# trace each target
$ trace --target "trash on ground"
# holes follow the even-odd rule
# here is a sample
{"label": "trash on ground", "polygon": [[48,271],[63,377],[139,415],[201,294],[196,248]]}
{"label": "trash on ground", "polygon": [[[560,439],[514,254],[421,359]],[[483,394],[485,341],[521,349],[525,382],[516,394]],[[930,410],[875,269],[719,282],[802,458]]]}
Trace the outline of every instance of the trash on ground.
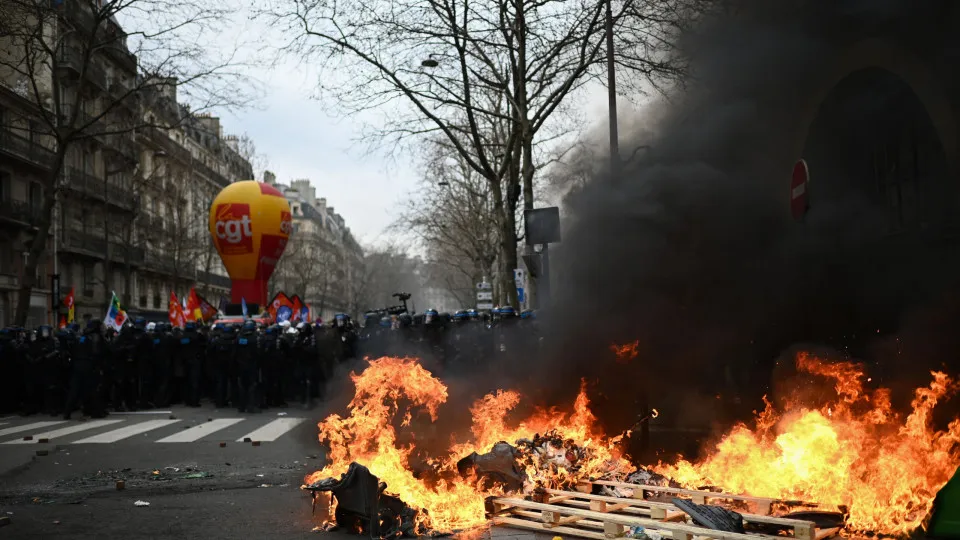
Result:
{"label": "trash on ground", "polygon": [[196,473],[192,473],[184,476],[185,479],[204,478],[210,477],[213,475],[212,474],[205,472],[198,472]]}
{"label": "trash on ground", "polygon": [[280,412],[276,415],[279,416],[286,416],[287,414],[287,412]]}
{"label": "trash on ground", "polygon": [[143,507],[148,506],[151,504],[149,502],[140,500],[136,500],[138,501],[135,501],[134,505],[138,507]]}

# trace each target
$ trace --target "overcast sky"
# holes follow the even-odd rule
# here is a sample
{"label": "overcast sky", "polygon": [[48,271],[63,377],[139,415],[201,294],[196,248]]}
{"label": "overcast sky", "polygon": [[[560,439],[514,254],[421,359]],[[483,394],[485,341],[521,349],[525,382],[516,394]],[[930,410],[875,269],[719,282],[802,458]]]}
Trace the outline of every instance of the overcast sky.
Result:
{"label": "overcast sky", "polygon": [[[310,98],[310,82],[294,68],[280,66],[262,80],[268,81],[266,97],[258,109],[221,114],[225,132],[236,134],[248,133],[253,139],[259,152],[267,157],[267,168],[275,173],[281,183],[288,184],[292,179],[309,178],[319,197],[326,197],[327,203],[343,216],[348,225],[362,244],[377,244],[383,240],[382,232],[396,217],[395,206],[400,203],[416,188],[417,178],[416,164],[382,155],[367,155],[364,145],[354,142],[361,128],[356,121],[336,117],[320,103]],[[605,122],[606,98],[603,89],[597,89],[584,101],[583,106],[591,111],[591,117]]]}

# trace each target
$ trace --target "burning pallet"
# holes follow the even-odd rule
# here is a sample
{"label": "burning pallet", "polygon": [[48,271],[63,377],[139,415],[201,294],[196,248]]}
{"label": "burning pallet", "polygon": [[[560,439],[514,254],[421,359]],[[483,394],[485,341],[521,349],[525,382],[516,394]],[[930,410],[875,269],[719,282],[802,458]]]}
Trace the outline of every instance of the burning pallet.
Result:
{"label": "burning pallet", "polygon": [[[761,499],[753,502],[763,505],[766,501],[760,498],[734,496],[729,494],[644,485],[622,484],[621,487],[634,489],[634,498],[623,498],[572,491],[541,489],[533,500],[505,497],[490,499],[488,506],[489,516],[494,525],[602,540],[624,536],[630,528],[639,527],[676,540],[691,540],[695,537],[722,540],[746,540],[794,538],[798,540],[824,540],[836,535],[841,527],[818,527],[817,522],[755,514],[731,514],[742,519],[743,532],[734,532],[701,526],[688,518],[688,514],[675,504],[645,500],[642,493],[668,491],[705,501],[711,499]],[[604,485],[619,484],[604,481]],[[769,500],[771,506],[777,501]]]}

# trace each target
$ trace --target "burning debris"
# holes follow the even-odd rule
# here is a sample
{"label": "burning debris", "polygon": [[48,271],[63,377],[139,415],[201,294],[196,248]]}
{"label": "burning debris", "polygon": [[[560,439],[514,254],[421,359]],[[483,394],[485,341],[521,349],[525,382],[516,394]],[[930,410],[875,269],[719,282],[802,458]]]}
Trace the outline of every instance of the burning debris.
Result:
{"label": "burning debris", "polygon": [[608,438],[598,431],[583,387],[571,413],[542,408],[521,422],[509,423],[506,417],[520,401],[517,392],[502,391],[482,397],[471,408],[473,442],[452,444],[447,455],[429,456],[417,447],[423,439],[400,443],[397,429],[418,423],[417,407],[435,422],[440,405],[446,401],[446,387],[413,359],[382,358],[371,362],[364,373],[351,375],[357,389],[347,417],[332,415],[319,424],[321,442],[329,447],[329,466],[307,477],[304,488],[313,494],[315,506],[322,493],[335,505],[330,517],[339,527],[381,538],[446,533],[492,523],[531,528],[530,519],[554,520],[546,525],[537,521],[534,528],[552,527],[555,532],[577,535],[578,522],[588,517],[618,535],[653,538],[662,533],[701,535],[704,527],[717,531],[716,538],[742,532],[775,535],[789,529],[798,540],[822,539],[844,527],[856,531],[901,534],[916,528],[929,510],[934,495],[960,464],[960,420],[954,420],[947,432],[934,432],[928,423],[933,405],[957,389],[957,383],[937,372],[930,387],[918,389],[912,412],[903,422],[890,408],[888,391],[869,392],[861,387],[862,372],[852,365],[826,364],[802,355],[797,365],[809,373],[835,379],[838,399],[818,410],[795,405],[780,416],[771,406],[758,416],[756,430],[738,425],[703,462],[681,461],[649,468],[632,466],[616,448],[622,437]]}
{"label": "burning debris", "polygon": [[314,513],[323,494],[329,494],[327,514],[335,520],[325,522],[324,530],[334,530],[340,527],[358,534],[367,533],[372,538],[386,538],[422,536],[426,533],[418,516],[419,512],[406,505],[396,497],[385,493],[387,485],[382,482],[365,467],[357,463],[351,463],[347,471],[340,479],[324,478],[302,488],[312,493]]}

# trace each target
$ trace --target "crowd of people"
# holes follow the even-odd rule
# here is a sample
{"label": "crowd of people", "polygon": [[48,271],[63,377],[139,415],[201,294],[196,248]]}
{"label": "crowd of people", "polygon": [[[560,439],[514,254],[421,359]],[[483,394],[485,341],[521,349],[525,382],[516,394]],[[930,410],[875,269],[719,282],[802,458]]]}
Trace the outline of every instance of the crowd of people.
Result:
{"label": "crowd of people", "polygon": [[509,349],[537,347],[534,314],[507,307],[483,313],[466,309],[449,314],[430,309],[420,314],[369,311],[358,325],[347,315],[338,313],[330,323],[277,323],[252,318],[237,322],[188,323],[182,328],[137,318],[127,323],[118,332],[96,319],[58,329],[43,325],[33,330],[12,327],[0,330],[0,366],[7,375],[0,380],[0,413],[41,414],[69,418],[78,412],[91,417],[104,417],[111,411],[130,411],[169,407],[175,403],[198,408],[205,399],[218,408],[234,407],[241,412],[255,413],[266,408],[284,408],[293,400],[307,408],[322,399],[337,366],[353,359],[389,355],[428,358],[439,368],[450,366],[467,369]]}

